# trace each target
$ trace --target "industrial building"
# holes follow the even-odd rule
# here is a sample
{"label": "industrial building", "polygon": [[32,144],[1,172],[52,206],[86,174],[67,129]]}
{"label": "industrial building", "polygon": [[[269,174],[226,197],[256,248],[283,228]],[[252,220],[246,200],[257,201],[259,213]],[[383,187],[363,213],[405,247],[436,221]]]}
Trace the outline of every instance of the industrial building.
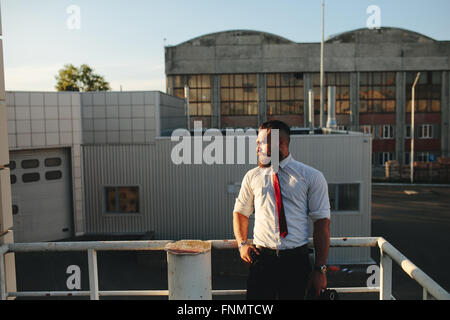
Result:
{"label": "industrial building", "polygon": [[[324,46],[324,56],[325,86],[337,86],[336,114],[339,129],[370,133],[373,137],[372,163],[377,174],[377,168],[394,159],[403,165],[410,162],[411,119],[411,87],[418,71],[422,74],[416,89],[415,128],[415,161],[435,161],[439,157],[448,157],[450,149],[449,131],[450,61],[450,42],[436,40],[412,31],[396,28],[354,30],[329,37]],[[167,84],[167,92],[184,98],[184,87],[189,86],[190,114],[191,121],[202,120],[204,127],[256,127],[264,121],[276,118],[283,120],[293,127],[306,127],[309,116],[308,90],[314,89],[315,124],[319,124],[320,96],[320,43],[297,43],[276,35],[263,32],[244,30],[235,30],[204,35],[165,49]]]}

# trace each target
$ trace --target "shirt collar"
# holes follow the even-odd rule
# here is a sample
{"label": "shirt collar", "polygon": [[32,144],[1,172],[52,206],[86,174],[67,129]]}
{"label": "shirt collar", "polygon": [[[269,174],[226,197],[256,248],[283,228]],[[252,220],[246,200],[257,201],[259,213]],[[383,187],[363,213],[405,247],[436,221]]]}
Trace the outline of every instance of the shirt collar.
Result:
{"label": "shirt collar", "polygon": [[292,159],[292,156],[289,152],[289,154],[286,158],[279,162],[281,163],[279,164],[282,169],[284,169]]}

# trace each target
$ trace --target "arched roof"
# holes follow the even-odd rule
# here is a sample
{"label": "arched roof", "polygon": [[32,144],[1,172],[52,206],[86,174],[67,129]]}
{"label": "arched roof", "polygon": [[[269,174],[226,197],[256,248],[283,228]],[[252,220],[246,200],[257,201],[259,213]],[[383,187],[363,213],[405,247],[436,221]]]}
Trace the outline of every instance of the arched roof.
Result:
{"label": "arched roof", "polygon": [[412,31],[400,28],[388,27],[383,27],[379,29],[373,29],[363,28],[341,33],[328,38],[326,42],[329,43],[370,43],[379,42],[412,43],[429,43],[437,41],[422,34]]}
{"label": "arched roof", "polygon": [[192,39],[179,44],[178,46],[190,45],[191,46],[203,46],[226,45],[233,45],[237,44],[241,45],[268,44],[289,44],[294,42],[280,36],[270,33],[252,30],[228,30],[230,31],[225,31],[207,34]]}

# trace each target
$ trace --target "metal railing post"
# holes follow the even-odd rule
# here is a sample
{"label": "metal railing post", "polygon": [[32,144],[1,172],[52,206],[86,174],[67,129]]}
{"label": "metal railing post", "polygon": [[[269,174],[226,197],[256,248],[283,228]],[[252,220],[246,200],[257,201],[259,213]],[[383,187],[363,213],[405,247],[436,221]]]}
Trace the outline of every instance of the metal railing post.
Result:
{"label": "metal railing post", "polygon": [[380,246],[380,300],[392,300],[392,260],[383,250],[382,246]]}
{"label": "metal railing post", "polygon": [[168,282],[169,300],[212,300],[211,243],[206,241],[192,240],[183,240],[166,245],[167,256]]}
{"label": "metal railing post", "polygon": [[99,300],[99,295],[98,278],[97,257],[96,251],[93,249],[88,249],[88,261],[89,275],[90,297],[91,300]]}
{"label": "metal railing post", "polygon": [[6,284],[5,265],[4,252],[0,250],[1,251],[0,254],[0,300],[5,300],[7,299]]}

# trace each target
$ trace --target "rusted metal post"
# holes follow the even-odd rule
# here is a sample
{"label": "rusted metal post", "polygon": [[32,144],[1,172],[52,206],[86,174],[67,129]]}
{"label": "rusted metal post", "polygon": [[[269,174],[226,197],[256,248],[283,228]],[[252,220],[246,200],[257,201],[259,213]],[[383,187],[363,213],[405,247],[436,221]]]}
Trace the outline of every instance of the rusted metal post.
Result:
{"label": "rusted metal post", "polygon": [[98,277],[97,256],[96,251],[93,249],[88,249],[88,262],[89,276],[90,298],[92,300],[99,300],[99,294]]}
{"label": "rusted metal post", "polygon": [[211,269],[211,243],[206,241],[192,240],[183,240],[176,242],[167,244],[165,248],[167,253],[168,273],[168,282],[169,300],[212,300]]}

